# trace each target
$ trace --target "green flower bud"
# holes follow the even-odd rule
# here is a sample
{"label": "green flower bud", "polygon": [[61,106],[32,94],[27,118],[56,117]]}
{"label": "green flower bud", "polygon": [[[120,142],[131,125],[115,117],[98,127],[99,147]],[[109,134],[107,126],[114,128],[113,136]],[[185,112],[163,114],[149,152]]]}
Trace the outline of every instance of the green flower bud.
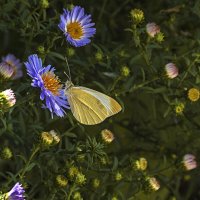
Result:
{"label": "green flower bud", "polygon": [[126,66],[122,66],[121,69],[121,75],[125,77],[128,77],[130,73],[130,71],[129,67]]}
{"label": "green flower bud", "polygon": [[66,187],[68,183],[67,177],[66,179],[63,175],[57,175],[56,178],[56,182],[58,185],[58,186],[62,187]]}
{"label": "green flower bud", "polygon": [[86,179],[85,175],[80,172],[77,174],[77,175],[75,180],[76,184],[81,185],[85,184],[86,180]]}
{"label": "green flower bud", "polygon": [[118,181],[122,180],[123,177],[121,173],[119,172],[118,171],[115,175],[115,180]]}
{"label": "green flower bud", "polygon": [[43,9],[47,9],[49,7],[49,3],[48,0],[41,0],[40,2],[41,6]]}
{"label": "green flower bud", "polygon": [[100,180],[96,178],[92,181],[92,185],[94,188],[98,188],[100,185]]}
{"label": "green flower bud", "polygon": [[138,9],[134,9],[130,11],[130,14],[134,22],[138,23],[138,24],[142,22],[144,19],[144,14],[142,10]]}
{"label": "green flower bud", "polygon": [[8,147],[4,147],[1,152],[1,158],[7,160],[11,159],[13,155],[11,149]]}

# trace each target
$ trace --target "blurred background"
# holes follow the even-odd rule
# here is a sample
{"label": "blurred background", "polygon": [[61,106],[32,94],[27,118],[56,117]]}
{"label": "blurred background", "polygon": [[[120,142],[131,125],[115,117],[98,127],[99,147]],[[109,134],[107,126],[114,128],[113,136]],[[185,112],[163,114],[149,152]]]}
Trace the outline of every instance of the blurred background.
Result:
{"label": "blurred background", "polygon": [[[27,76],[25,66],[23,65],[23,77],[16,80],[0,79],[0,91],[10,88],[15,92],[17,103],[10,110],[0,115],[0,147],[1,151],[0,168],[0,189],[4,192],[9,190],[14,182],[21,181],[26,191],[27,199],[42,200],[86,199],[133,200],[198,200],[200,196],[199,190],[200,184],[198,163],[200,148],[200,116],[199,92],[200,80],[200,72],[199,68],[200,58],[200,2],[196,0],[192,1],[184,0],[165,1],[157,0],[152,1],[120,0],[83,1],[49,0],[0,0],[0,56],[14,55],[24,64],[30,54],[38,54],[42,59],[45,67],[50,64],[56,68],[56,72],[63,84],[67,81],[68,70],[65,60],[67,56],[74,84],[91,88],[111,96],[119,102],[123,108],[121,112],[98,125],[92,126],[85,126],[77,122],[69,109],[64,118],[55,117],[51,118],[50,112],[42,108],[42,102],[39,97],[40,89],[31,87],[31,79]],[[68,43],[58,25],[60,16],[63,12],[63,8],[71,9],[76,5],[83,7],[86,13],[91,15],[96,28],[96,34],[89,45],[75,48]],[[55,130],[61,139],[58,144],[43,147],[34,153],[35,148],[44,140],[41,133]],[[165,66],[169,63],[173,63],[178,70],[177,77],[170,79]],[[154,36],[148,32],[147,24],[153,22],[159,27],[159,32]],[[109,137],[114,138],[110,143],[105,135],[105,129],[109,130]],[[194,160],[183,159],[186,154],[194,155]],[[9,148],[12,155],[6,157],[5,148]],[[62,176],[66,183],[63,187],[58,176]],[[188,92],[193,88],[198,89],[195,94]],[[187,166],[192,163],[196,165],[192,170]]]}

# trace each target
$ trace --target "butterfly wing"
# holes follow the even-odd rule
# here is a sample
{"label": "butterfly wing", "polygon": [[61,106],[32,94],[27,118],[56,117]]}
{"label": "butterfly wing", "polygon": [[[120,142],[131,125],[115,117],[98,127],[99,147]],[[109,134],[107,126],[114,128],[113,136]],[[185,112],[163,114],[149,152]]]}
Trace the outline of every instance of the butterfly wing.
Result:
{"label": "butterfly wing", "polygon": [[92,125],[100,123],[106,119],[106,118],[115,114],[121,111],[121,107],[115,100],[110,97],[106,95],[91,89],[83,87],[70,87],[66,92],[71,109],[72,112],[74,116],[77,120],[83,124],[90,125]]}

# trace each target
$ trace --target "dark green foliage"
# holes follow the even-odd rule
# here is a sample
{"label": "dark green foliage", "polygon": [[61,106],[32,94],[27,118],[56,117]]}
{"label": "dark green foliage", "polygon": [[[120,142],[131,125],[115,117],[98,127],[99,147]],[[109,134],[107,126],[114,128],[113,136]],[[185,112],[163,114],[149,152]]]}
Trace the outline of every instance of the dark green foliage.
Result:
{"label": "dark green foliage", "polygon": [[[23,65],[24,77],[17,80],[0,80],[0,87],[1,91],[12,88],[16,95],[17,102],[15,106],[5,113],[0,113],[0,148],[9,147],[14,155],[9,160],[0,159],[0,190],[7,193],[17,181],[22,183],[25,188],[28,200],[72,200],[76,192],[80,192],[83,199],[134,200],[150,199],[155,200],[196,200],[200,198],[199,189],[200,182],[199,175],[199,168],[187,172],[183,166],[182,159],[184,155],[190,153],[195,155],[198,162],[200,150],[200,106],[199,101],[193,102],[189,100],[187,95],[189,88],[200,88],[200,5],[199,0],[191,1],[181,0],[151,1],[115,0],[83,1],[49,0],[48,8],[44,7],[45,0],[0,0],[0,56],[12,53],[24,63],[29,55],[36,53],[42,58],[45,65],[50,64],[56,68],[56,73],[63,83],[68,79],[64,72],[68,73],[65,56],[68,60],[74,84],[92,88],[115,98],[123,106],[123,111],[100,124],[95,126],[85,126],[78,123],[74,118],[69,110],[64,118],[51,117],[49,111],[41,108],[42,103],[39,97],[39,90],[30,86],[31,80],[26,74],[25,66]],[[97,32],[91,43],[85,47],[75,48],[66,43],[63,33],[58,29],[59,17],[64,8],[70,8],[72,4],[84,7],[87,14],[91,13]],[[42,131],[49,131],[53,129],[60,134],[61,140],[58,144],[48,147],[41,147],[40,137]],[[154,22],[160,26],[161,31],[164,35],[164,41],[159,42],[156,38],[150,38],[146,32],[146,26],[147,22]],[[164,65],[171,62],[176,64],[179,70],[179,76],[173,79],[166,78]],[[132,19],[130,13],[134,8],[141,9],[144,13],[145,19],[137,25]],[[104,129],[112,130],[115,138],[111,144],[107,144],[102,140],[100,132]],[[147,177],[156,177],[161,186],[158,191],[150,192],[147,181]],[[73,167],[77,167],[78,173],[85,175],[86,183],[81,183],[75,178],[70,177],[68,170]],[[142,157],[147,158],[148,168],[144,171],[137,170],[133,167],[136,160]],[[67,187],[59,187],[56,181],[57,175],[64,175],[68,180]],[[181,103],[185,104],[184,111],[180,114],[176,113],[175,108]],[[100,182],[98,187],[94,186],[95,178]],[[124,68],[131,71],[128,75],[124,74]],[[119,181],[117,177],[119,172],[122,177]]]}

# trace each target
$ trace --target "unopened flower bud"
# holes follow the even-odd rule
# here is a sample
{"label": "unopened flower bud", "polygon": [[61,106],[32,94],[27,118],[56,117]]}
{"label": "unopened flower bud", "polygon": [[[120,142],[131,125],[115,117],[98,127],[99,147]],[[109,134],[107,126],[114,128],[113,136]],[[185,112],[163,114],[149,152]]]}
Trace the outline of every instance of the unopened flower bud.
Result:
{"label": "unopened flower bud", "polygon": [[99,52],[96,52],[95,57],[97,61],[102,61],[103,57],[103,53],[101,51],[97,51]]}
{"label": "unopened flower bud", "polygon": [[47,0],[41,0],[40,2],[41,6],[43,9],[47,9],[49,6],[49,1]]}
{"label": "unopened flower bud", "polygon": [[142,10],[138,9],[134,9],[130,11],[131,16],[134,22],[138,23],[138,24],[142,22],[144,19],[144,14]]}
{"label": "unopened flower bud", "polygon": [[12,74],[13,76],[14,70],[11,66],[6,64],[7,63],[2,62],[1,64],[0,62],[0,74],[4,79],[8,79],[11,78]]}
{"label": "unopened flower bud", "polygon": [[160,32],[160,28],[156,23],[152,22],[153,23],[148,23],[146,26],[146,30],[149,36],[153,38],[154,37],[156,37],[154,36]]}
{"label": "unopened flower bud", "polygon": [[119,199],[115,196],[114,196],[110,199],[113,200],[117,200]]}
{"label": "unopened flower bud", "polygon": [[15,105],[16,101],[14,93],[11,89],[8,89],[2,92],[0,92],[0,110],[5,111],[9,108]]}
{"label": "unopened flower bud", "polygon": [[7,147],[4,147],[1,152],[1,158],[7,160],[11,159],[13,155],[11,149]]}
{"label": "unopened flower bud", "polygon": [[157,33],[155,37],[156,41],[158,41],[160,43],[164,41],[164,37],[165,37],[163,33],[162,32],[158,32],[160,33]]}
{"label": "unopened flower bud", "polygon": [[81,185],[85,184],[86,180],[86,178],[84,174],[80,172],[77,174],[77,175],[75,180],[76,184]]}
{"label": "unopened flower bud", "polygon": [[53,136],[48,132],[42,132],[41,135],[41,141],[43,145],[48,146],[52,145],[53,141]]}
{"label": "unopened flower bud", "polygon": [[121,173],[119,172],[118,171],[115,175],[115,180],[118,181],[122,180],[123,177]]}
{"label": "unopened flower bud", "polygon": [[158,181],[155,177],[147,177],[146,180],[148,184],[149,188],[147,188],[151,191],[155,191],[159,190],[160,186],[159,182]]}
{"label": "unopened flower bud", "polygon": [[165,65],[165,68],[166,74],[168,77],[168,78],[172,79],[178,76],[179,72],[178,73],[178,69],[174,63],[169,63]]}
{"label": "unopened flower bud", "polygon": [[183,160],[183,164],[186,170],[188,170],[188,171],[196,168],[197,166],[196,157],[194,155],[190,154],[186,154],[185,156],[184,154]]}
{"label": "unopened flower bud", "polygon": [[68,183],[68,182],[67,178],[62,175],[57,175],[56,178],[56,183],[61,187],[66,187]]}
{"label": "unopened flower bud", "polygon": [[75,55],[75,51],[74,48],[70,47],[68,48],[67,49],[67,56],[70,57],[74,56]]}
{"label": "unopened flower bud", "polygon": [[49,135],[50,133],[53,138],[53,142],[54,144],[58,144],[60,141],[60,137],[56,131],[52,130],[50,132],[49,130]]}
{"label": "unopened flower bud", "polygon": [[109,143],[110,143],[114,140],[114,136],[112,132],[110,130],[106,129],[105,129],[101,131],[101,135],[104,142]]}
{"label": "unopened flower bud", "polygon": [[83,200],[83,198],[81,196],[80,192],[75,192],[73,196],[73,200]]}
{"label": "unopened flower bud", "polygon": [[22,68],[21,70],[22,64],[19,59],[18,59],[12,54],[8,54],[7,56],[3,57],[2,58],[2,62],[0,64],[0,76],[1,76],[6,79],[9,79],[14,80],[22,77],[23,75]]}
{"label": "unopened flower bud", "polygon": [[79,172],[78,168],[74,166],[70,167],[68,171],[68,176],[69,174],[70,179],[72,179],[77,176],[77,175]]}
{"label": "unopened flower bud", "polygon": [[45,50],[44,46],[40,46],[42,45],[38,46],[37,50],[39,54],[43,55],[44,53],[45,55]]}
{"label": "unopened flower bud", "polygon": [[175,111],[177,115],[182,115],[185,107],[184,103],[178,103],[175,107]]}
{"label": "unopened flower bud", "polygon": [[100,185],[100,180],[96,178],[92,181],[92,185],[94,188],[98,188]]}
{"label": "unopened flower bud", "polygon": [[189,100],[193,101],[194,102],[199,100],[200,96],[200,91],[199,90],[195,88],[192,88],[188,90],[188,96]]}
{"label": "unopened flower bud", "polygon": [[146,159],[141,157],[140,159],[135,161],[133,167],[137,170],[141,170],[142,171],[146,170],[148,163]]}
{"label": "unopened flower bud", "polygon": [[130,73],[130,70],[128,66],[122,66],[121,69],[121,75],[125,77],[128,77]]}

